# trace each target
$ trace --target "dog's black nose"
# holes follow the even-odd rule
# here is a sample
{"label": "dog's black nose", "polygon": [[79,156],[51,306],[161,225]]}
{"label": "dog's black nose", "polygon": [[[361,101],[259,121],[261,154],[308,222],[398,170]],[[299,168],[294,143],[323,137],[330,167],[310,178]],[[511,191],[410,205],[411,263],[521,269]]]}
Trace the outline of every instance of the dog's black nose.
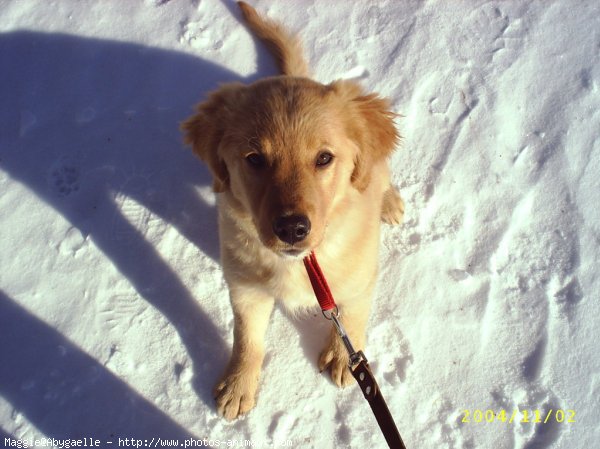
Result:
{"label": "dog's black nose", "polygon": [[307,237],[310,232],[311,226],[310,220],[305,215],[291,215],[287,216],[283,216],[276,219],[273,224],[273,230],[280,240],[293,245],[293,244],[303,240]]}

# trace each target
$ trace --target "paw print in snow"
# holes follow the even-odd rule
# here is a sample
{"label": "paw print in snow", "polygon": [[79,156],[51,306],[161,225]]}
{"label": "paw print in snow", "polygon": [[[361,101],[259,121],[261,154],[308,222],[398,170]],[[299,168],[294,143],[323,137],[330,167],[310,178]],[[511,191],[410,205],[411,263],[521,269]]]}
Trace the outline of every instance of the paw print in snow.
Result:
{"label": "paw print in snow", "polygon": [[57,193],[61,196],[66,197],[78,191],[80,187],[80,176],[79,169],[75,166],[63,160],[61,160],[52,167],[50,171],[50,181]]}
{"label": "paw print in snow", "polygon": [[210,48],[213,50],[219,50],[223,45],[223,41],[219,39],[213,39],[213,34],[216,30],[210,30],[208,24],[204,25],[200,22],[190,22],[183,25],[180,40],[181,43],[187,42],[188,45],[197,49],[205,49]]}

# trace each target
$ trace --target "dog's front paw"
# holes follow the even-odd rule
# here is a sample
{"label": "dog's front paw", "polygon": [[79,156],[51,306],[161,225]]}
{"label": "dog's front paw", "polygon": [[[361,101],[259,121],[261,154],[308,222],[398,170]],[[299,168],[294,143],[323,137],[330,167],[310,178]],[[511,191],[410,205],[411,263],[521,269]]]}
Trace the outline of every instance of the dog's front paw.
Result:
{"label": "dog's front paw", "polygon": [[381,214],[381,218],[384,223],[394,225],[402,223],[404,212],[404,203],[400,195],[396,190],[396,189],[390,186],[384,194]]}
{"label": "dog's front paw", "polygon": [[238,372],[227,373],[214,389],[214,396],[216,401],[218,414],[226,419],[230,421],[248,412],[255,406],[256,394],[258,386],[259,372]]}
{"label": "dog's front paw", "polygon": [[322,372],[329,368],[332,380],[338,387],[344,387],[352,384],[354,380],[351,372],[348,366],[349,356],[347,351],[340,342],[337,341],[337,336],[330,340],[330,342],[320,355],[318,365],[320,371]]}

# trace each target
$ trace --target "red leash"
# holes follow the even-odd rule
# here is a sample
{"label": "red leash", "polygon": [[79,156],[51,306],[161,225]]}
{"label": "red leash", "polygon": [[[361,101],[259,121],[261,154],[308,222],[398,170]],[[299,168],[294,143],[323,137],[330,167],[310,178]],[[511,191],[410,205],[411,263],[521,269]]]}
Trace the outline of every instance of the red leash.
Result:
{"label": "red leash", "polygon": [[312,252],[303,260],[307,271],[314,291],[320,306],[323,312],[331,310],[337,307],[332,294],[315,256],[314,252]]}
{"label": "red leash", "polygon": [[370,368],[367,360],[362,351],[355,351],[339,319],[338,308],[314,253],[312,253],[303,260],[312,286],[325,318],[330,319],[349,353],[349,368],[359,385],[372,410],[390,449],[406,449],[393,419]]}

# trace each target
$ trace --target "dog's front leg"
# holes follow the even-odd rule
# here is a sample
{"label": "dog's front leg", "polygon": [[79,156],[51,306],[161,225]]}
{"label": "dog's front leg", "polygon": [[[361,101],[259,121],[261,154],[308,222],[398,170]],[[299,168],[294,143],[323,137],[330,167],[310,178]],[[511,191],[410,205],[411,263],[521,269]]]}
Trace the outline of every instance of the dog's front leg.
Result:
{"label": "dog's front leg", "polygon": [[231,300],[234,314],[234,339],[232,355],[224,376],[215,388],[215,398],[219,415],[224,416],[227,420],[231,420],[251,410],[254,406],[264,354],[264,336],[274,302],[273,298],[261,292],[240,288],[230,289]]}

